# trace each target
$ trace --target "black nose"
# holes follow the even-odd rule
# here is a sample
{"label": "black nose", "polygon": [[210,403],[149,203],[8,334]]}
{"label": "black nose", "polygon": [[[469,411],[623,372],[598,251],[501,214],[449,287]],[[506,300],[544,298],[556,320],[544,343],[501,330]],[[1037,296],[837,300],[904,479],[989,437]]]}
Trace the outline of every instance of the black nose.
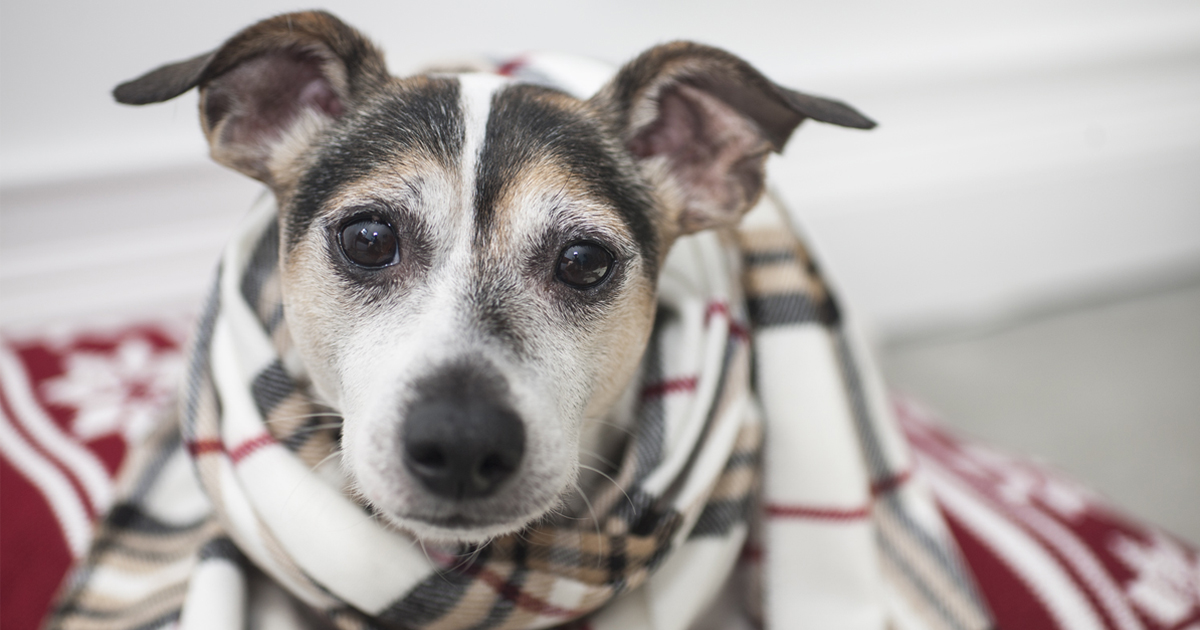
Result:
{"label": "black nose", "polygon": [[439,375],[439,383],[424,387],[427,393],[410,406],[403,423],[403,438],[406,467],[430,492],[449,499],[477,498],[490,495],[517,470],[523,457],[525,433],[521,419],[502,399],[492,378],[480,380],[478,374],[455,370],[452,374]]}

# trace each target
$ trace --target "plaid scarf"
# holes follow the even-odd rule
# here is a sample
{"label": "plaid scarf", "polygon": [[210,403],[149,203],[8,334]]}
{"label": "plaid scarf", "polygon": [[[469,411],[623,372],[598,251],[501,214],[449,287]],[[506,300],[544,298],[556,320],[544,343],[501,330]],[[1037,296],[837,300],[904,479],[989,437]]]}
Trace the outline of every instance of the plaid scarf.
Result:
{"label": "plaid scarf", "polygon": [[779,205],[768,196],[733,233],[700,233],[677,241],[663,269],[656,326],[643,362],[632,432],[611,484],[592,491],[585,514],[539,523],[481,546],[463,549],[422,545],[377,519],[342,486],[337,475],[338,419],[313,401],[292,356],[278,285],[278,218],[269,199],[257,205],[225,253],[193,341],[176,421],[165,422],[125,467],[118,504],[100,525],[92,549],[70,579],[47,627],[70,629],[309,627],[314,617],[337,629],[589,628],[594,630],[685,629],[703,616],[732,574],[750,593],[745,617],[769,628],[984,628],[992,625],[927,490],[909,477],[910,458],[867,353],[857,346],[832,295]]}

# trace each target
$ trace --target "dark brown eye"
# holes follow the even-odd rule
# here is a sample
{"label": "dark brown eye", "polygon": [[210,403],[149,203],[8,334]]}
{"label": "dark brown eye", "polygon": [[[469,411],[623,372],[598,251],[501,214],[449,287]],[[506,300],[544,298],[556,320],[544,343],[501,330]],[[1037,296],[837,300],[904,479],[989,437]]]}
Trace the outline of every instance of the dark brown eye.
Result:
{"label": "dark brown eye", "polygon": [[583,241],[569,245],[561,251],[557,264],[556,276],[559,280],[571,287],[579,289],[585,289],[598,285],[606,279],[613,264],[613,256],[604,248],[595,242]]}
{"label": "dark brown eye", "polygon": [[353,220],[342,227],[339,240],[342,250],[349,259],[360,266],[371,268],[381,268],[397,263],[399,259],[399,249],[396,235],[391,226],[373,218],[366,217]]}

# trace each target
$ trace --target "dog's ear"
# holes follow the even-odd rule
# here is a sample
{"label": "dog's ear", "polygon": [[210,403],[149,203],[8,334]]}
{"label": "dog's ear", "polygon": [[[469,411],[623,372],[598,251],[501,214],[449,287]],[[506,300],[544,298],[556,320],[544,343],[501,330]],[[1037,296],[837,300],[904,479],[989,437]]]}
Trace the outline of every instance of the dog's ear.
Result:
{"label": "dog's ear", "polygon": [[592,99],[592,104],[612,116],[627,148],[661,191],[680,235],[711,227],[734,224],[758,199],[764,186],[764,162],[770,151],[780,152],[795,128],[807,118],[848,127],[871,129],[875,123],[844,103],[805,94],[776,85],[740,58],[718,49],[688,42],[677,42],[652,48],[622,68],[613,80]]}
{"label": "dog's ear", "polygon": [[215,160],[271,185],[277,185],[283,167],[275,157],[284,148],[296,149],[312,140],[313,135],[389,80],[382,54],[362,34],[325,12],[306,12],[281,15],[262,21],[236,34],[214,52],[164,66],[117,87],[112,93],[118,102],[138,105],[167,101],[197,86],[200,91],[200,119]]}

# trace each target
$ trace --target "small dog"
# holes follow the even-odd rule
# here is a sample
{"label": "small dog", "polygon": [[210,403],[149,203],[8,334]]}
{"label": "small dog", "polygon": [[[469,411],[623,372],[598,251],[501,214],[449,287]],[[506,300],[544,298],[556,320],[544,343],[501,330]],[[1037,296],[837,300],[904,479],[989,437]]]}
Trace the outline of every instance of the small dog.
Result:
{"label": "small dog", "polygon": [[389,77],[381,53],[359,33],[327,13],[309,12],[271,18],[234,36],[216,52],[164,67],[116,89],[117,100],[132,104],[158,103],[199,87],[201,123],[215,160],[262,182],[274,193],[280,214],[282,287],[287,324],[315,392],[343,417],[342,462],[353,487],[388,521],[424,540],[478,542],[521,529],[569,499],[588,457],[604,456],[620,437],[610,418],[636,375],[655,317],[656,276],[672,243],[684,234],[732,226],[759,199],[764,187],[764,162],[805,118],[866,129],[874,123],[842,103],[778,87],[742,60],[718,49],[682,42],[654,47],[624,67],[601,92],[584,101],[547,87],[516,83],[494,74],[435,74],[403,78]]}

